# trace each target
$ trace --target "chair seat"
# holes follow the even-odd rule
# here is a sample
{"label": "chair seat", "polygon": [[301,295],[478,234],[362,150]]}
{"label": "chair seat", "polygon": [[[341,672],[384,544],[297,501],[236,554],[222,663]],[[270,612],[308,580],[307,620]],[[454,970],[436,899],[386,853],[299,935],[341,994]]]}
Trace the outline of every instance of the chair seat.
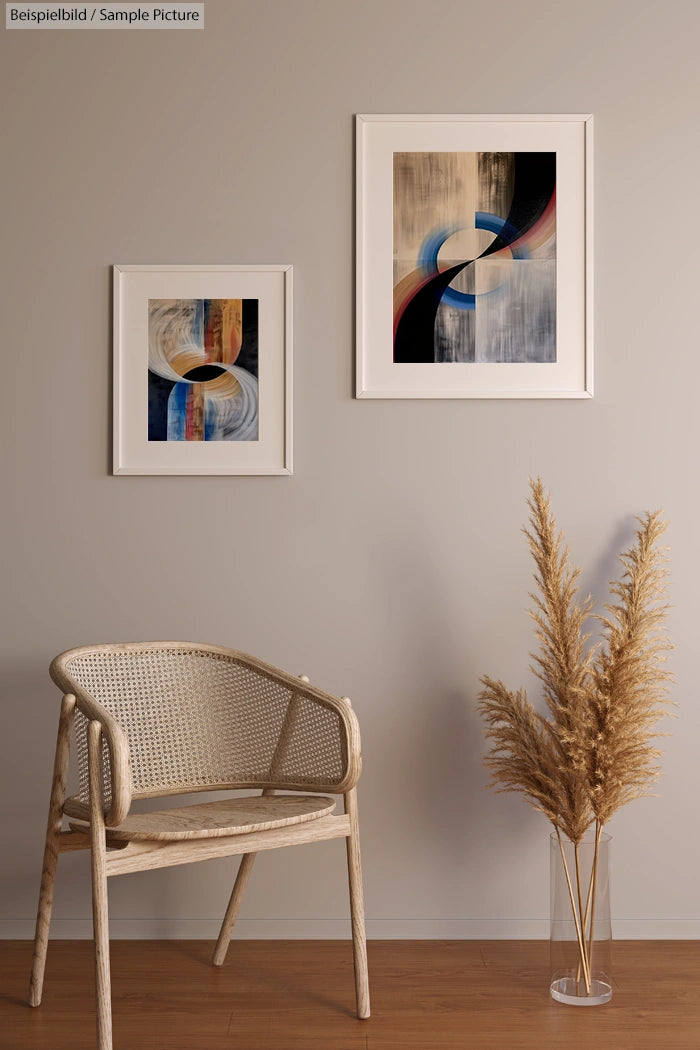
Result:
{"label": "chair seat", "polygon": [[[312,795],[276,795],[269,796],[241,797],[177,808],[129,815],[119,826],[107,829],[107,841],[136,841],[141,840],[158,841],[187,840],[220,837],[268,830],[311,821],[331,814],[335,807],[335,800],[328,796]],[[70,822],[72,830],[84,831],[86,827],[84,823]]]}

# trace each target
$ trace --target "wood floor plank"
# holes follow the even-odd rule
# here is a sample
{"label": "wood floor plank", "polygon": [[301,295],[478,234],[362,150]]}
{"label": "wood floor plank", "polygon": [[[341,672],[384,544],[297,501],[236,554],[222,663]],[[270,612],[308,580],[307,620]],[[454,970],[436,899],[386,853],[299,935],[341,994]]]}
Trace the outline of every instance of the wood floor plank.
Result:
{"label": "wood floor plank", "polygon": [[[211,966],[212,943],[197,941],[113,941],[111,946],[115,1050],[565,1050],[700,1050],[700,941],[614,943],[615,989],[611,1004],[585,1010],[556,1003],[548,995],[548,944],[540,941],[375,941],[368,944],[372,1017],[364,1022],[356,1019],[351,941],[234,941],[223,968]],[[25,1004],[32,945],[28,942],[0,942],[0,1050],[95,1050],[95,1019],[91,942],[54,942],[49,945],[43,1004],[34,1010]]]}

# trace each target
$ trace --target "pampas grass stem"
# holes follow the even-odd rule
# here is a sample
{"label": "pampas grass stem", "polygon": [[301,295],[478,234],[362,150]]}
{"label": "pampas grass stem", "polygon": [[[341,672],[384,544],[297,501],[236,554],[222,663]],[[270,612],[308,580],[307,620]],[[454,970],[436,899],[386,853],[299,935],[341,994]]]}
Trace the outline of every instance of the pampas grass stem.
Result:
{"label": "pampas grass stem", "polygon": [[602,825],[597,821],[596,828],[593,859],[591,878],[590,884],[591,888],[590,899],[590,920],[588,950],[588,955],[589,967],[592,967],[592,963],[594,942],[595,908],[598,868],[599,848],[602,832]]}
{"label": "pampas grass stem", "polygon": [[[582,965],[587,994],[590,994],[590,976],[588,968],[588,963],[586,955],[586,944],[579,918],[580,913],[577,909],[575,897],[560,831],[557,828],[556,832],[558,840],[562,862],[568,888],[579,948],[580,958],[580,963]],[[578,894],[580,902],[580,882]]]}

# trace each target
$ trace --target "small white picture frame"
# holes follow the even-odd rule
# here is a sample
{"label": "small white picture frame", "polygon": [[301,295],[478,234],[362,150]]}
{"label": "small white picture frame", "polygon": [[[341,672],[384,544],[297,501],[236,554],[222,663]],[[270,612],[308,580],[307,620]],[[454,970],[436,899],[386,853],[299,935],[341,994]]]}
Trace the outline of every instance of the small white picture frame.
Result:
{"label": "small white picture frame", "polygon": [[292,473],[292,265],[113,265],[114,323],[113,474],[288,475]]}

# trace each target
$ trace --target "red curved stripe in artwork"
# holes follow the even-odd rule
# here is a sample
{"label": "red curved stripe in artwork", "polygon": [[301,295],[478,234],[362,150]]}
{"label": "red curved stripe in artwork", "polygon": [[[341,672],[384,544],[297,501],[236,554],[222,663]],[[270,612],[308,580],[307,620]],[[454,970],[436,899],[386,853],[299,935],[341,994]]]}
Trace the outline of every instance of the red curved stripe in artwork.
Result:
{"label": "red curved stripe in artwork", "polygon": [[510,251],[514,251],[522,247],[528,253],[532,253],[543,245],[554,235],[556,227],[556,190],[554,190],[544,211],[536,223],[519,238],[511,244],[505,247],[498,252],[494,253],[494,257]]}

